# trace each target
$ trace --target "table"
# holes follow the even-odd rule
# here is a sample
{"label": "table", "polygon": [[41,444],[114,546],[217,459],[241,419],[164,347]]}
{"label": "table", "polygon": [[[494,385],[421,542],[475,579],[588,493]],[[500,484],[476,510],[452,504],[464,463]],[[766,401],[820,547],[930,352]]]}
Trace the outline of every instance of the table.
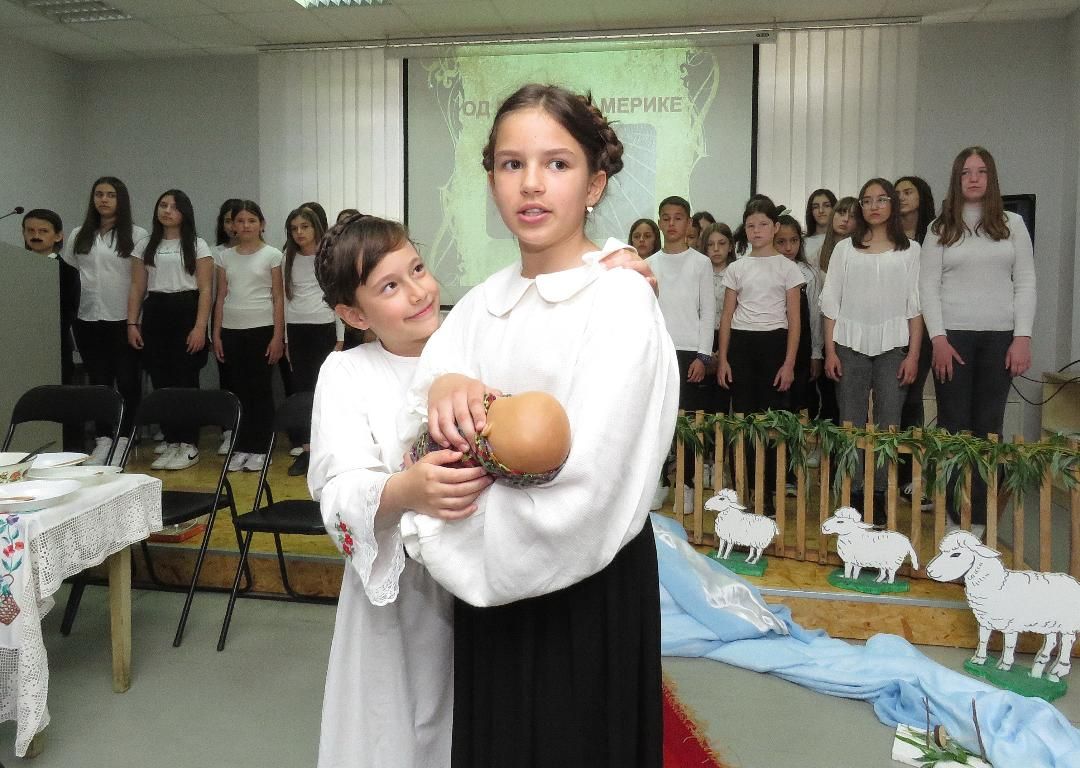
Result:
{"label": "table", "polygon": [[[40,619],[55,605],[52,597],[65,579],[89,567],[108,561],[113,687],[116,692],[126,691],[130,685],[131,639],[130,602],[130,545],[161,529],[162,481],[145,475],[123,474],[101,485],[84,487],[60,505],[19,516],[0,516],[0,569],[5,571],[24,552],[20,577],[6,576],[11,594],[0,600],[0,721],[17,720],[15,755],[25,757],[34,737],[48,725],[48,665]],[[19,606],[5,615],[5,607],[14,604]]]}

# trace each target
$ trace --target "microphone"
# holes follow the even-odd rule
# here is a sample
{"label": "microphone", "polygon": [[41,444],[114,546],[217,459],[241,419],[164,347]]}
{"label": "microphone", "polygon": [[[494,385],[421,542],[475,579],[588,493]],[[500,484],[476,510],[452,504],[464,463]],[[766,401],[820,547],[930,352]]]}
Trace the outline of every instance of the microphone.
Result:
{"label": "microphone", "polygon": [[14,215],[18,215],[22,214],[25,210],[23,206],[16,206],[13,210],[4,215],[0,215],[0,220],[7,218]]}

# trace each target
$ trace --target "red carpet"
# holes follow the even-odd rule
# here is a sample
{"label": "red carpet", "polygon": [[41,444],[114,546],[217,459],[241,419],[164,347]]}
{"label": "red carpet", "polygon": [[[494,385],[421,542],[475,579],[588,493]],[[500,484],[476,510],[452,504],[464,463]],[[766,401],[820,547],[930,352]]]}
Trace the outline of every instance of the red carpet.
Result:
{"label": "red carpet", "polygon": [[709,746],[702,729],[679,700],[669,681],[665,680],[663,690],[663,768],[724,768],[724,764]]}

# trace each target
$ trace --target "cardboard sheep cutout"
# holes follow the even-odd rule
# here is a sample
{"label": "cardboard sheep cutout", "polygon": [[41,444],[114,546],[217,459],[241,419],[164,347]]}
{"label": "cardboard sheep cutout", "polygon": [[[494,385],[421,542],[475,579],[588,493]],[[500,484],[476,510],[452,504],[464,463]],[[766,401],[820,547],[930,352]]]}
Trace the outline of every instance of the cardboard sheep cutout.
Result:
{"label": "cardboard sheep cutout", "polygon": [[1012,668],[1019,632],[1030,632],[1045,635],[1044,643],[1035,658],[1030,674],[1031,678],[1042,678],[1056,645],[1060,644],[1058,655],[1046,678],[1055,683],[1070,672],[1072,647],[1080,630],[1080,582],[1067,574],[1009,570],[1004,566],[999,552],[983,544],[978,537],[967,531],[955,531],[945,535],[939,544],[939,553],[927,565],[926,574],[937,581],[951,581],[963,577],[967,600],[979,625],[977,649],[968,664],[982,666],[987,662],[987,645],[993,631],[1001,632],[1004,640],[1002,657],[996,666],[998,670],[1008,671]]}
{"label": "cardboard sheep cutout", "polygon": [[746,564],[756,564],[760,559],[764,549],[768,547],[780,532],[773,519],[745,511],[746,507],[740,504],[736,492],[731,489],[721,489],[717,494],[706,501],[704,505],[705,509],[716,513],[714,528],[717,539],[717,559],[727,559],[735,545],[749,547],[749,552],[745,560]]}
{"label": "cardboard sheep cutout", "polygon": [[917,556],[907,537],[895,531],[877,530],[873,525],[863,522],[861,514],[854,508],[844,507],[836,510],[832,516],[822,523],[821,532],[826,535],[837,535],[837,553],[844,563],[844,578],[853,581],[858,580],[861,568],[876,568],[879,572],[875,582],[893,584],[897,573],[906,558],[910,557],[912,568],[919,569]]}

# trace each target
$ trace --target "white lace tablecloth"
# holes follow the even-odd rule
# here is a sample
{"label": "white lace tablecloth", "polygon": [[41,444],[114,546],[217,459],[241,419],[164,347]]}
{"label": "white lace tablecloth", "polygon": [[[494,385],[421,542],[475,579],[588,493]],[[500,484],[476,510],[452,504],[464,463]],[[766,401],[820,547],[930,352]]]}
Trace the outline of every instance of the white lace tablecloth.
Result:
{"label": "white lace tablecloth", "polygon": [[29,552],[14,577],[5,579],[12,593],[0,599],[0,614],[10,619],[13,599],[19,613],[0,629],[0,721],[17,720],[16,755],[23,757],[33,737],[50,723],[47,706],[48,664],[40,620],[53,607],[52,597],[64,579],[102,562],[109,556],[161,529],[162,481],[145,475],[124,474],[102,485],[83,488],[62,504],[51,508],[15,516],[0,514],[1,527],[13,543],[0,542],[0,556],[10,568],[20,553]]}

